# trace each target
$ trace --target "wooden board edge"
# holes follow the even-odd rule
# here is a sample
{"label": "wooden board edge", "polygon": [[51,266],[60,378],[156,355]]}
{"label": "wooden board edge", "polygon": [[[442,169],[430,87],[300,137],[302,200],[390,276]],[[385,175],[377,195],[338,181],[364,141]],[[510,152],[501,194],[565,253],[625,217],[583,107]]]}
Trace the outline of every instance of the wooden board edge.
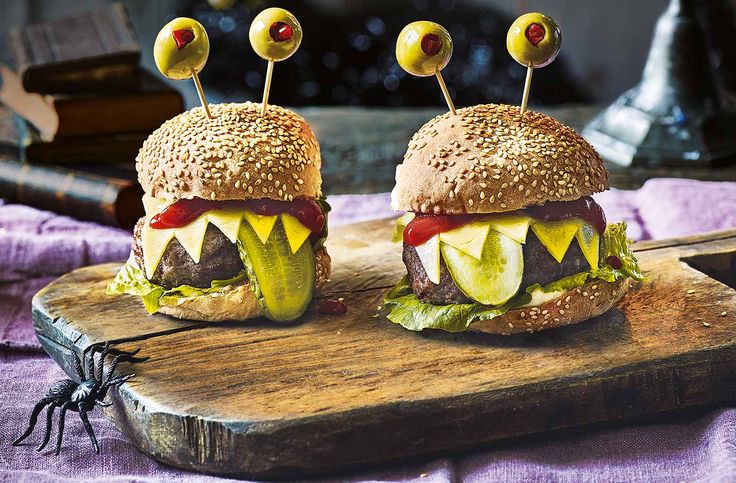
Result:
{"label": "wooden board edge", "polygon": [[[725,404],[733,399],[736,389],[736,345],[727,345],[713,350],[692,352],[672,359],[596,373],[591,376],[555,381],[563,390],[555,390],[556,398],[549,398],[550,384],[540,385],[531,391],[526,387],[452,396],[441,400],[413,402],[366,408],[337,415],[323,415],[289,421],[256,421],[234,425],[227,422],[148,411],[137,402],[133,385],[126,385],[116,397],[120,402],[106,411],[118,428],[128,436],[141,451],[166,464],[212,474],[252,478],[287,478],[310,475],[321,475],[368,466],[393,462],[398,459],[419,457],[476,447],[544,432],[607,422],[620,423],[649,414],[646,408],[654,405],[661,408],[657,413]],[[150,443],[151,434],[163,434],[162,429],[171,425],[182,429],[178,438]],[[586,392],[599,398],[600,405],[582,404],[590,399],[580,395]],[[426,434],[442,434],[447,439],[440,441],[426,441]],[[228,458],[217,450],[222,447],[237,448]],[[387,445],[384,435],[387,431],[397,433]],[[435,413],[431,427],[427,426],[427,412]],[[573,424],[566,420],[566,414],[575,415],[576,420]],[[642,387],[654,387],[656,391],[641,391]],[[526,397],[515,397],[523,388]],[[290,441],[289,446],[279,446],[282,441]],[[365,447],[373,448],[366,456]]]}

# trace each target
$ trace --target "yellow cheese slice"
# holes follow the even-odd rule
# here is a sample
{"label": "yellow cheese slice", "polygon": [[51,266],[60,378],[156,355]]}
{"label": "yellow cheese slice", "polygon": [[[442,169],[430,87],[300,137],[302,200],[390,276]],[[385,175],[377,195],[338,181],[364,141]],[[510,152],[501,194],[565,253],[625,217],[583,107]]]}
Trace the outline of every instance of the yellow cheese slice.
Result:
{"label": "yellow cheese slice", "polygon": [[296,253],[310,235],[311,231],[299,222],[298,219],[286,213],[280,215],[285,232],[292,252],[292,254]]}
{"label": "yellow cheese slice", "polygon": [[419,258],[430,281],[435,284],[439,284],[440,280],[440,244],[439,244],[441,235],[435,235],[426,242],[416,247],[415,248]]}
{"label": "yellow cheese slice", "polygon": [[270,216],[262,215],[257,215],[251,212],[247,211],[243,214],[245,218],[253,228],[261,242],[265,244],[277,220],[277,215]]}
{"label": "yellow cheese slice", "polygon": [[570,244],[578,231],[579,225],[576,220],[563,220],[552,222],[534,222],[531,226],[531,228],[541,242],[558,263],[561,263]]}
{"label": "yellow cheese slice", "polygon": [[493,229],[520,243],[524,244],[527,236],[528,229],[532,220],[530,217],[521,215],[502,215],[498,216],[494,216],[488,220],[492,229]]}
{"label": "yellow cheese slice", "polygon": [[476,221],[446,232],[439,234],[440,241],[457,249],[469,255],[478,260],[480,260],[484,245],[490,229],[490,223],[483,221]]}
{"label": "yellow cheese slice", "polygon": [[579,228],[576,234],[576,238],[582,252],[591,268],[594,270],[598,268],[599,256],[599,235],[595,229],[589,224],[581,220],[579,222]]}
{"label": "yellow cheese slice", "polygon": [[231,209],[229,210],[220,210],[208,212],[207,217],[208,221],[220,229],[220,230],[232,243],[236,243],[244,212],[240,209]]}
{"label": "yellow cheese slice", "polygon": [[199,263],[201,256],[203,244],[208,222],[206,214],[199,217],[192,222],[182,227],[174,229],[175,236],[180,243],[195,263]]}
{"label": "yellow cheese slice", "polygon": [[158,199],[153,197],[148,194],[144,194],[142,199],[146,216],[150,218],[159,213],[167,206],[167,203],[163,200]]}
{"label": "yellow cheese slice", "polygon": [[149,279],[152,277],[169,242],[174,236],[174,229],[153,229],[148,224],[147,220],[141,232],[141,243],[143,255],[145,275]]}

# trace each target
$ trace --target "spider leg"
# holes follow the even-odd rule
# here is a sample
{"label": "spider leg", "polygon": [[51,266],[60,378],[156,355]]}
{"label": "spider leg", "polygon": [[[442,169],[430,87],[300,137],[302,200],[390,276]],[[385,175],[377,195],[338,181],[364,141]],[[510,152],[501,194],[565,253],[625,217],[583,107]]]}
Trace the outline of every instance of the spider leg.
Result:
{"label": "spider leg", "polygon": [[83,353],[83,358],[86,359],[87,375],[86,379],[93,377],[95,370],[95,354],[103,352],[109,348],[109,342],[106,342],[104,345],[94,344],[86,348]]}
{"label": "spider leg", "polygon": [[84,372],[82,362],[76,352],[76,351],[72,350],[72,351],[74,358],[74,368],[77,375],[80,379],[80,382],[85,380],[86,376]]}
{"label": "spider leg", "polygon": [[89,421],[86,411],[82,409],[80,404],[79,411],[79,415],[88,434],[94,448],[97,454],[100,454],[100,449],[95,435],[92,427]]}
{"label": "spider leg", "polygon": [[109,381],[106,381],[103,385],[103,387],[108,388],[108,387],[119,386],[126,382],[135,376],[135,374],[126,374],[128,375],[119,376]]}
{"label": "spider leg", "polygon": [[113,355],[116,356],[112,363],[113,368],[108,372],[111,373],[117,364],[117,361],[142,362],[142,360],[138,361],[139,358],[132,357],[138,353],[140,348],[130,352],[106,347],[104,351],[101,354],[100,359],[100,363],[97,369],[96,377],[98,381],[102,381],[103,376],[104,362],[105,358],[109,355]]}
{"label": "spider leg", "polygon": [[60,454],[64,428],[66,411],[74,404],[70,402],[65,402],[61,407],[59,418],[59,424],[57,438],[57,442],[55,452],[55,456]]}
{"label": "spider leg", "polygon": [[43,441],[37,449],[37,451],[41,451],[45,448],[48,443],[50,439],[52,427],[52,419],[55,409],[64,403],[57,401],[53,401],[49,406],[47,410],[46,421],[46,427]]}
{"label": "spider leg", "polygon": [[44,398],[37,403],[32,411],[28,427],[24,433],[14,441],[12,443],[13,447],[14,446],[18,445],[32,433],[37,421],[38,416],[45,406],[55,401],[55,398],[48,398]]}
{"label": "spider leg", "polygon": [[[111,363],[109,368],[105,382],[108,382],[113,378],[115,369],[120,362],[138,363],[147,361],[150,358],[146,357],[143,358],[133,357],[133,355],[137,354],[139,350],[137,350],[131,353],[120,354],[115,357]],[[98,379],[102,381],[102,378]]]}

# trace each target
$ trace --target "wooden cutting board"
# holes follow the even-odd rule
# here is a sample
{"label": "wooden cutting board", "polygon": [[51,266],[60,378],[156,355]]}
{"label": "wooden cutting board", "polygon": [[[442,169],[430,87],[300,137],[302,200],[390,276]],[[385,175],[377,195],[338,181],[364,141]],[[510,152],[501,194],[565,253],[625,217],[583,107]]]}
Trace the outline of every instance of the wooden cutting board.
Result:
{"label": "wooden cutting board", "polygon": [[539,333],[505,337],[479,334],[413,333],[388,322],[381,307],[384,292],[404,274],[399,246],[389,243],[392,221],[384,220],[333,229],[328,245],[335,269],[325,295],[345,298],[350,312],[341,316],[320,316],[312,309],[296,325],[274,326],[261,321],[217,325],[180,321],[164,316],[148,316],[134,296],[104,296],[105,286],[118,268],[114,263],[84,268],[62,277],[38,293],[33,301],[34,326],[45,349],[72,376],[72,352],[109,341],[128,349],[139,348],[150,360],[134,367],[137,376],[112,395],[114,405],[105,412],[141,451],[164,463],[209,473],[267,478],[321,474],[414,456],[453,452],[493,441],[550,430],[732,401],[736,390],[736,231],[635,245],[638,256],[650,280],[630,292],[614,310],[584,324]]}

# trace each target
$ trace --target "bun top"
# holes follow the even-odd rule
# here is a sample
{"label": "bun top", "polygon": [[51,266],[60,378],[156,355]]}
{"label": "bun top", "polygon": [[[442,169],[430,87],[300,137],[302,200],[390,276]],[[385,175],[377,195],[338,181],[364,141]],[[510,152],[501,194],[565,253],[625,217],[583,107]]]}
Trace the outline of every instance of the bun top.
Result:
{"label": "bun top", "polygon": [[203,108],[197,107],[168,120],[148,137],[135,160],[139,181],[145,192],[153,197],[171,202],[187,198],[201,198],[215,200],[240,200],[266,198],[277,200],[290,201],[297,197],[315,198],[321,196],[321,159],[319,145],[310,127],[302,117],[287,109],[270,104],[265,115],[260,115],[261,103],[210,104],[212,119],[207,118]]}
{"label": "bun top", "polygon": [[568,201],[609,189],[608,174],[598,153],[575,131],[547,115],[527,110],[522,120],[517,106],[488,104],[462,108],[454,115],[448,112],[427,122],[412,138],[402,164],[398,165],[396,171],[396,184],[391,196],[392,210],[439,214],[492,213],[511,211],[551,201]]}

